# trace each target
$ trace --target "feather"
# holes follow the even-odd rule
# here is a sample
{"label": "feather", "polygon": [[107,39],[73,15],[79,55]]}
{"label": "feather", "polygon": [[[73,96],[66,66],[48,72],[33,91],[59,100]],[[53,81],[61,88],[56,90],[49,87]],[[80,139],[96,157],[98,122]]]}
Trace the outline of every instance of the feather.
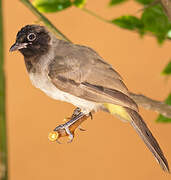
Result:
{"label": "feather", "polygon": [[170,172],[167,160],[166,159],[158,143],[145,123],[139,114],[135,111],[128,108],[125,108],[126,110],[129,114],[132,120],[130,123],[134,128],[138,134],[142,139],[152,153],[155,157],[157,161],[160,165],[163,170],[167,172]]}

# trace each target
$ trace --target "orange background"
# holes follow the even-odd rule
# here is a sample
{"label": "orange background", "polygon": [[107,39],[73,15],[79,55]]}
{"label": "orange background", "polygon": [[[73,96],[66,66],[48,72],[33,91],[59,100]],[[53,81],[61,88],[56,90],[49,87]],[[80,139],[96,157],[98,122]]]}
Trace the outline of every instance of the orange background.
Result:
{"label": "orange background", "polygon": [[[5,53],[6,61],[5,66],[7,82],[7,112],[8,120],[7,124],[8,128],[9,168],[10,180],[40,180],[55,179],[66,180],[71,179],[78,180],[91,179],[95,180],[114,179],[120,180],[124,179],[139,180],[149,179],[162,180],[167,180],[171,179],[171,175],[166,174],[162,171],[152,155],[128,123],[123,123],[114,117],[106,113],[100,112],[94,115],[94,120],[87,120],[83,126],[88,130],[85,132],[77,132],[73,143],[61,145],[49,142],[47,138],[49,132],[58,124],[62,123],[63,119],[71,114],[74,108],[71,104],[52,100],[40,91],[32,86],[28,77],[22,56],[18,53],[9,53],[10,46],[14,43],[16,34],[19,29],[27,24],[35,23],[36,17],[23,5],[17,0],[4,0],[5,46]],[[165,42],[163,46],[159,46],[153,37],[146,36],[142,39],[135,33],[121,29],[115,26],[102,22],[95,18],[74,7],[59,13],[48,15],[49,19],[67,36],[74,42],[92,47],[107,61],[112,64],[115,68],[123,77],[129,89],[134,92],[138,93],[142,93],[157,100],[162,100],[169,94],[171,81],[166,79],[159,74],[171,58],[170,41]],[[154,122],[158,114],[139,108],[142,115],[160,144],[171,166],[171,124],[158,124]],[[142,7],[131,1],[125,4],[111,8],[106,7],[109,0],[96,0],[92,1],[88,0],[88,8],[109,19],[125,14],[141,15],[137,11]]]}

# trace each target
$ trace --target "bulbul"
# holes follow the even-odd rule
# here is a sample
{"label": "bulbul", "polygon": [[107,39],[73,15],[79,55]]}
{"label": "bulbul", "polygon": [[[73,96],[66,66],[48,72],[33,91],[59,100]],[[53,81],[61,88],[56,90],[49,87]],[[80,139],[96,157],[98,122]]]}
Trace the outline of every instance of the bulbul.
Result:
{"label": "bulbul", "polygon": [[10,51],[14,51],[18,50],[23,54],[26,67],[32,83],[35,87],[40,89],[53,99],[64,101],[71,103],[77,107],[79,107],[85,115],[93,111],[95,112],[100,110],[108,112],[131,124],[153,154],[164,171],[169,172],[169,168],[168,163],[159,145],[156,140],[139,114],[137,105],[131,98],[128,90],[122,80],[121,76],[115,71],[111,65],[104,61],[104,60],[99,54],[89,47],[75,44],[58,39],[43,26],[35,25],[27,25],[20,30],[17,34],[15,44],[11,46]]}

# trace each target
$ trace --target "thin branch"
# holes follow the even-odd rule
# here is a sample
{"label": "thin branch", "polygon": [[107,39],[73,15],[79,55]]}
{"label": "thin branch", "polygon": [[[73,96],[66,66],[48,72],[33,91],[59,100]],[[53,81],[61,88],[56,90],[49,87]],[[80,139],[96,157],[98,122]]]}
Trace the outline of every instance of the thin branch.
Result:
{"label": "thin branch", "polygon": [[163,8],[165,13],[171,23],[171,0],[154,0],[153,2],[149,4],[144,6],[145,7],[141,9],[141,11],[153,6],[159,3],[161,4]]}
{"label": "thin branch", "polygon": [[139,105],[146,109],[154,111],[159,113],[165,116],[166,117],[171,118],[171,106],[168,105],[163,102],[157,101],[145,96],[141,94],[138,94],[130,93],[133,100]]}
{"label": "thin branch", "polygon": [[148,8],[152,7],[160,3],[160,0],[155,0],[149,4],[145,5],[144,6],[144,7],[138,10],[137,13],[140,12],[142,12]]}
{"label": "thin branch", "polygon": [[0,179],[2,180],[6,180],[8,179],[7,158],[7,144],[6,127],[6,121],[5,104],[5,77],[3,68],[4,66],[4,56],[3,31],[3,22],[2,5],[2,0],[0,0],[0,163],[1,167],[0,168]]}
{"label": "thin branch", "polygon": [[[131,92],[131,96],[137,104],[141,106],[146,109],[152,110],[162,114],[167,117],[171,118],[171,106],[168,105],[163,103],[164,102],[159,102],[151,99],[143,95],[139,95],[132,93]],[[35,8],[32,5],[28,0],[19,0],[28,7],[37,17],[57,35],[61,37],[63,39],[67,41],[71,42],[68,38],[53,25],[50,21]],[[82,10],[95,17],[105,22],[109,22],[109,21],[96,14],[85,8],[82,9]]]}
{"label": "thin branch", "polygon": [[160,0],[160,2],[169,20],[171,21],[171,0]]}
{"label": "thin branch", "polygon": [[111,23],[110,20],[108,20],[99,15],[92,11],[84,7],[85,8],[81,8],[81,10],[82,10],[90,15],[95,17],[100,20],[106,23]]}
{"label": "thin branch", "polygon": [[37,16],[37,18],[43,22],[55,35],[66,41],[72,42],[65,36],[65,35],[50,22],[46,17],[42,14],[31,4],[29,0],[20,0],[35,16]]}
{"label": "thin branch", "polygon": [[[108,23],[114,25],[116,25],[110,20],[106,19],[98,14],[97,14],[94,12],[84,7],[85,8],[79,8],[82,10],[92,16],[106,23]],[[137,12],[144,10],[147,8],[148,8],[157,4],[158,3],[160,2],[158,1],[166,1],[164,0],[155,0],[154,2],[147,6],[146,6],[138,11]],[[151,37],[155,37],[156,39],[156,36],[150,32],[146,32],[146,36],[147,35]],[[131,32],[138,34],[139,34],[139,31],[135,29],[136,30],[131,30]],[[167,38],[165,39],[170,41],[171,39],[170,37],[165,37]],[[171,18],[171,10],[170,12],[170,20]],[[128,29],[124,29],[126,28],[123,29],[128,31]],[[170,0],[165,0],[168,1]],[[171,4],[170,5],[171,7]]]}

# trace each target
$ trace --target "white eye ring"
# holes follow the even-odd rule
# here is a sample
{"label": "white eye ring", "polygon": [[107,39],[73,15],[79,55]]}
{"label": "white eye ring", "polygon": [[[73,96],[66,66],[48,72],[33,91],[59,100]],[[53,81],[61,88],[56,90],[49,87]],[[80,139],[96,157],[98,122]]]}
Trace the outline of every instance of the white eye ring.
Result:
{"label": "white eye ring", "polygon": [[30,41],[34,41],[36,39],[36,35],[34,33],[30,33],[29,35],[28,33],[27,39]]}

